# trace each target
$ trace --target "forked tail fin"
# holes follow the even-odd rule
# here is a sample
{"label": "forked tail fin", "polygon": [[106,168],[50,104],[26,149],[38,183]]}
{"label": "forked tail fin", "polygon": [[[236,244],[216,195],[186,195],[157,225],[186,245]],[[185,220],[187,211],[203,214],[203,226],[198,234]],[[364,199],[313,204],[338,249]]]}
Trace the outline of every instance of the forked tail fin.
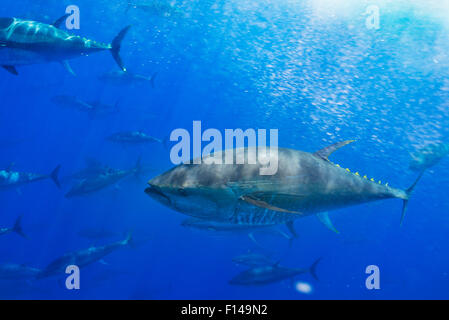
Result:
{"label": "forked tail fin", "polygon": [[154,90],[155,86],[155,80],[158,74],[158,72],[156,72],[149,78],[151,86]]}
{"label": "forked tail fin", "polygon": [[24,232],[23,231],[21,223],[22,216],[19,216],[16,221],[13,227],[12,231],[25,238],[28,238]]}
{"label": "forked tail fin", "polygon": [[319,258],[310,266],[309,271],[309,272],[315,280],[319,281],[319,279],[316,272],[316,268],[321,260],[323,259],[321,257]]}
{"label": "forked tail fin", "polygon": [[121,243],[125,246],[135,247],[134,246],[133,238],[132,236],[132,232],[129,232],[126,239]]}
{"label": "forked tail fin", "polygon": [[407,189],[405,191],[407,195],[407,199],[404,199],[403,201],[403,205],[401,217],[400,225],[402,225],[407,210],[408,204],[409,199],[415,187],[422,177],[425,171],[426,170],[422,170],[413,184]]}
{"label": "forked tail fin", "polygon": [[119,32],[119,33],[114,39],[112,42],[111,54],[118,65],[123,71],[127,71],[120,56],[120,52],[122,41],[125,36],[129,30],[131,26],[127,26]]}
{"label": "forked tail fin", "polygon": [[50,177],[59,189],[61,189],[61,185],[59,181],[59,177],[58,177],[61,166],[62,165],[59,165],[51,172]]}

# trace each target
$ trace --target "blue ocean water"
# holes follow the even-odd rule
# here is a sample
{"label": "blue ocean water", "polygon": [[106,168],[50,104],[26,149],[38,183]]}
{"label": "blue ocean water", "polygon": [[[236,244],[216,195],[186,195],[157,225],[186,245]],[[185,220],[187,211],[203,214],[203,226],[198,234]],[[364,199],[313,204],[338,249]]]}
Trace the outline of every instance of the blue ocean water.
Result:
{"label": "blue ocean water", "polygon": [[[306,273],[290,281],[277,282],[264,286],[232,286],[227,282],[245,268],[231,262],[234,256],[259,249],[246,234],[228,234],[184,228],[180,223],[187,217],[157,203],[143,192],[149,179],[173,167],[165,145],[122,146],[106,141],[106,137],[118,131],[141,130],[162,140],[177,128],[191,130],[193,121],[201,121],[204,129],[279,129],[279,146],[313,152],[338,141],[353,139],[357,141],[332,155],[333,162],[402,189],[410,187],[418,173],[409,170],[410,153],[429,143],[446,141],[449,124],[449,44],[449,1],[225,0],[168,1],[172,11],[146,10],[133,6],[127,10],[127,1],[46,0],[20,1],[1,0],[0,15],[51,23],[64,14],[67,6],[78,5],[81,15],[81,28],[70,32],[103,42],[110,42],[123,27],[132,25],[120,51],[128,70],[143,75],[158,73],[154,89],[148,83],[126,86],[106,84],[99,80],[100,74],[119,69],[108,52],[102,52],[71,61],[74,77],[57,62],[18,67],[19,77],[4,71],[0,72],[0,165],[19,171],[46,174],[61,164],[62,191],[48,180],[0,192],[0,227],[9,227],[21,215],[28,240],[11,233],[0,238],[0,263],[13,263],[42,268],[65,253],[122,240],[131,231],[138,246],[116,251],[103,260],[81,269],[81,290],[67,290],[59,278],[25,281],[0,280],[0,297],[4,299],[415,299],[449,299],[447,236],[449,228],[447,193],[449,163],[446,158],[425,173],[415,190],[403,226],[399,224],[402,205],[401,200],[387,200],[333,211],[330,217],[341,234],[330,232],[314,217],[299,219],[295,224],[299,236],[290,247],[283,237],[262,234],[258,239],[265,250],[275,254],[283,266],[305,268],[318,258],[323,257],[317,269],[319,282]],[[63,196],[71,187],[69,176],[85,167],[86,159],[94,159],[113,168],[131,169],[140,156],[146,169],[144,175],[138,178],[131,176],[108,188],[82,197],[68,198]],[[73,95],[85,101],[97,101],[118,106],[118,112],[94,118],[82,111],[53,104],[56,95]],[[377,265],[380,270],[380,290],[366,290],[367,265]],[[366,10],[373,4],[380,9],[379,29],[368,28]],[[86,228],[115,233],[110,239],[87,239],[78,233]],[[295,284],[299,281],[309,283],[314,290],[308,294],[298,292]]]}

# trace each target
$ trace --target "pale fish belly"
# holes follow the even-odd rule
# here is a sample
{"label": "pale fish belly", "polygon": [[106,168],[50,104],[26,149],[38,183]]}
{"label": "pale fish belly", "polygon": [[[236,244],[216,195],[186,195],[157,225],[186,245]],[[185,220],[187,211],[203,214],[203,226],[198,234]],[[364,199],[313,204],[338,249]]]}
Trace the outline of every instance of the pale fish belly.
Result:
{"label": "pale fish belly", "polygon": [[47,58],[41,54],[31,51],[20,49],[4,47],[0,47],[0,65],[4,65],[15,66],[37,64],[50,62]]}

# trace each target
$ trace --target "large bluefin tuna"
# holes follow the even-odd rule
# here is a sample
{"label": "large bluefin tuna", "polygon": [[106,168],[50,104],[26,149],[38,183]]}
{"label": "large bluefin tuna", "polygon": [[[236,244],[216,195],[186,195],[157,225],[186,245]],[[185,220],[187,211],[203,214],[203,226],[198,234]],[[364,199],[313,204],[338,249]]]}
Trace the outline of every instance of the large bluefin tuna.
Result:
{"label": "large bluefin tuna", "polygon": [[0,18],[0,65],[11,73],[17,75],[16,66],[53,62],[62,62],[68,70],[73,73],[67,61],[71,59],[91,54],[96,52],[108,50],[110,51],[114,59],[122,70],[126,71],[119,53],[121,47],[121,43],[130,26],[123,29],[114,39],[111,44],[106,44],[98,42],[78,36],[72,35],[65,31],[58,28],[68,16],[64,16],[56,21],[53,25],[39,22],[14,18]]}
{"label": "large bluefin tuna", "polygon": [[[332,163],[327,158],[332,152],[353,141],[347,141],[332,145],[315,153],[279,148],[277,153],[278,171],[273,175],[260,175],[261,164],[212,164],[207,159],[210,155],[204,158],[201,164],[182,164],[149,181],[149,187],[144,191],[150,196],[165,205],[179,212],[203,219],[243,224],[280,224],[290,220],[294,217],[303,217],[316,214],[327,227],[335,231],[327,215],[327,211],[368,202],[393,198],[403,199],[402,222],[409,198],[422,173],[412,186],[406,190],[397,189],[368,179]],[[235,158],[244,156],[256,159],[257,147],[231,149],[214,154],[214,159],[221,158],[225,162],[226,154],[232,152]]]}

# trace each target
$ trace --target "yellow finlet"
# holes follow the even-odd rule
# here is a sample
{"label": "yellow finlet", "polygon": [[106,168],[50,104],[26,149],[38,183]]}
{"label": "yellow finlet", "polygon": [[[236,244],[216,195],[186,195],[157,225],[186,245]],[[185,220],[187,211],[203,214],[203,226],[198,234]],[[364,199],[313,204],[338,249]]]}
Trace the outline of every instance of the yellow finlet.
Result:
{"label": "yellow finlet", "polygon": [[356,172],[355,174],[356,176],[360,176],[359,172]]}
{"label": "yellow finlet", "polygon": [[370,181],[374,182],[376,181],[372,178],[371,177]]}
{"label": "yellow finlet", "polygon": [[346,170],[347,172],[351,172],[350,171],[347,167]]}

